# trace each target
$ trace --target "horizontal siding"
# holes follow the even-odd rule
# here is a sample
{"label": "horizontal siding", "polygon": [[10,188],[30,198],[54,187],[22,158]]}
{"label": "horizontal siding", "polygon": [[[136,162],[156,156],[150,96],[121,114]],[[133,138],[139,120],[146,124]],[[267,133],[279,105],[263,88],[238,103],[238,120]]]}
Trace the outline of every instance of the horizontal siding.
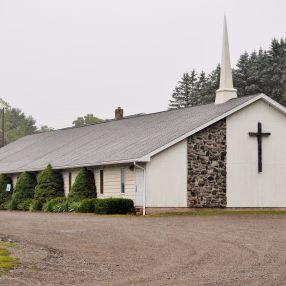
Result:
{"label": "horizontal siding", "polygon": [[13,175],[12,178],[12,183],[13,187],[15,187],[17,182],[18,176],[19,175]]}
{"label": "horizontal siding", "polygon": [[62,175],[64,184],[64,192],[66,197],[68,196],[69,192],[69,174],[71,171],[72,175],[72,181],[71,179],[72,184],[74,183],[77,176],[79,172],[79,169],[73,169],[71,170],[66,170],[62,171]]}
{"label": "horizontal siding", "polygon": [[[123,168],[125,169],[125,193],[121,193],[121,175],[120,173],[121,167],[106,167],[104,168],[95,170],[95,176],[97,191],[97,195],[99,198],[116,197],[120,197],[129,198],[133,200],[135,200],[135,175],[134,171],[132,171],[127,167]],[[104,170],[104,193],[100,195],[100,170]]]}

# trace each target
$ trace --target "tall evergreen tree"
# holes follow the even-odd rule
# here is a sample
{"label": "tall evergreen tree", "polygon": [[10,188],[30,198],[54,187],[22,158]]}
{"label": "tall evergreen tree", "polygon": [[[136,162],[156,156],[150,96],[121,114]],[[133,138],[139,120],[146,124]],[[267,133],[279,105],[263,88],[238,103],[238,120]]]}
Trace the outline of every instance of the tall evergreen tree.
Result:
{"label": "tall evergreen tree", "polygon": [[187,73],[184,73],[181,80],[178,83],[173,92],[172,97],[169,104],[169,109],[175,109],[189,107],[197,104],[198,99],[197,98],[196,92],[197,76],[195,70],[192,70],[191,74]]}
{"label": "tall evergreen tree", "polygon": [[172,95],[172,99],[170,101],[169,105],[169,109],[177,109],[187,107],[190,105],[190,89],[191,91],[190,84],[190,77],[188,73],[184,73],[181,80],[177,82],[179,83],[178,84],[175,88]]}
{"label": "tall evergreen tree", "polygon": [[270,48],[268,52],[267,62],[267,66],[265,72],[267,80],[267,84],[265,87],[265,93],[270,96],[275,100],[280,103],[285,105],[286,103],[285,93],[286,81],[286,44],[283,38],[279,41],[273,38]]}
{"label": "tall evergreen tree", "polygon": [[[264,50],[260,49],[251,53],[245,52],[240,56],[236,67],[233,71],[234,86],[238,92],[238,96],[242,96],[251,95],[259,93],[264,93],[286,107],[286,39],[276,40],[278,39],[273,39],[268,50]],[[197,83],[194,91],[192,85],[191,75],[186,74],[174,89],[173,98],[170,102],[169,108],[179,108],[187,106],[192,106],[200,104],[205,104],[210,102],[214,102],[216,91],[219,87],[220,69],[219,64],[215,70],[214,70],[206,77],[203,72],[199,75],[199,79],[194,81]],[[183,88],[185,82],[188,88],[184,89]]]}

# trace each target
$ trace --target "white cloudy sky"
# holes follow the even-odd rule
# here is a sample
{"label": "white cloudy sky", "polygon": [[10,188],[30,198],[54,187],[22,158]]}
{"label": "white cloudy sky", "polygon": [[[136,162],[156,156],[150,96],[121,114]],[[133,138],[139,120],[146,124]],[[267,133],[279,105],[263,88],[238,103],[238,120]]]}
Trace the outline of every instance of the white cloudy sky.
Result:
{"label": "white cloudy sky", "polygon": [[152,112],[166,109],[173,88],[183,72],[194,69],[211,71],[219,61],[220,54],[223,13],[227,14],[229,28],[232,62],[236,62],[239,55],[245,50],[251,51],[260,47],[267,48],[272,38],[286,37],[286,0],[278,0],[132,0],[0,0],[0,96],[12,105],[20,108],[35,118],[38,125],[46,124],[57,128],[69,126],[76,116],[92,113],[102,118],[112,118],[116,106],[123,106],[127,115],[142,112]]}

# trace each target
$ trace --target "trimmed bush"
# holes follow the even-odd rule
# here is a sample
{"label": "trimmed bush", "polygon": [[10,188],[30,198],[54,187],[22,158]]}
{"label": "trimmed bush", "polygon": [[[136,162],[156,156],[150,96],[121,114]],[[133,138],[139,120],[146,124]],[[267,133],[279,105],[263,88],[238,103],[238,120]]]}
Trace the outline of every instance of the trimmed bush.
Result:
{"label": "trimmed bush", "polygon": [[64,196],[64,191],[62,175],[58,172],[53,170],[50,164],[38,175],[38,183],[35,189],[35,199],[39,201],[41,205],[42,204],[51,199]]}
{"label": "trimmed bush", "polygon": [[31,205],[34,203],[34,199],[27,199],[23,201],[18,204],[17,207],[18,210],[29,211],[31,209]]}
{"label": "trimmed bush", "polygon": [[43,206],[43,211],[48,212],[64,212],[68,211],[68,200],[64,197],[57,197],[59,198],[54,198],[50,200],[47,201]]}
{"label": "trimmed bush", "polygon": [[5,202],[1,205],[1,209],[7,210],[11,210],[12,208],[12,200],[9,200]]}
{"label": "trimmed bush", "polygon": [[79,200],[87,198],[95,198],[96,196],[96,190],[93,172],[90,171],[86,168],[81,168],[76,178],[68,197],[71,200]]}
{"label": "trimmed bush", "polygon": [[91,199],[85,199],[78,201],[71,201],[68,206],[69,211],[72,212],[92,213],[94,212],[94,209],[95,203],[97,199],[95,198]]}
{"label": "trimmed bush", "polygon": [[129,199],[119,198],[108,198],[104,199],[97,199],[95,202],[94,209],[95,213],[100,214],[125,214],[129,213],[133,210],[134,206],[134,204],[133,200]]}
{"label": "trimmed bush", "polygon": [[36,184],[36,179],[34,175],[34,174],[27,172],[23,172],[19,177],[16,184],[14,191],[12,195],[12,209],[17,209],[19,204],[25,200],[28,199],[32,199],[34,196],[34,192]]}
{"label": "trimmed bush", "polygon": [[12,186],[12,180],[8,176],[4,174],[0,174],[0,205],[1,205],[7,201],[11,199],[12,194],[12,190],[9,192],[6,191],[7,185],[7,184],[11,184]]}
{"label": "trimmed bush", "polygon": [[42,205],[38,200],[34,199],[33,200],[30,205],[29,211],[40,211],[42,209]]}

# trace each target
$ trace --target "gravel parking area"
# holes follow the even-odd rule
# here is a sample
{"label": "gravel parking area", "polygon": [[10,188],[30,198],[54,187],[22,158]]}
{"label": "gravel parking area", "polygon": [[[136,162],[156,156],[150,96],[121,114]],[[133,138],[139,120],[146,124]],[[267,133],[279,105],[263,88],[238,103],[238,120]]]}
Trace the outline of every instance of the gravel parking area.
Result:
{"label": "gravel parking area", "polygon": [[179,285],[256,285],[286,285],[286,215],[239,215],[197,216],[139,217],[129,216],[125,217],[99,216],[84,214],[63,214],[8,212],[0,211],[0,238],[16,241],[18,245],[13,251],[20,258],[21,264],[7,275],[0,277],[0,285],[43,285],[47,286],[64,285]]}

